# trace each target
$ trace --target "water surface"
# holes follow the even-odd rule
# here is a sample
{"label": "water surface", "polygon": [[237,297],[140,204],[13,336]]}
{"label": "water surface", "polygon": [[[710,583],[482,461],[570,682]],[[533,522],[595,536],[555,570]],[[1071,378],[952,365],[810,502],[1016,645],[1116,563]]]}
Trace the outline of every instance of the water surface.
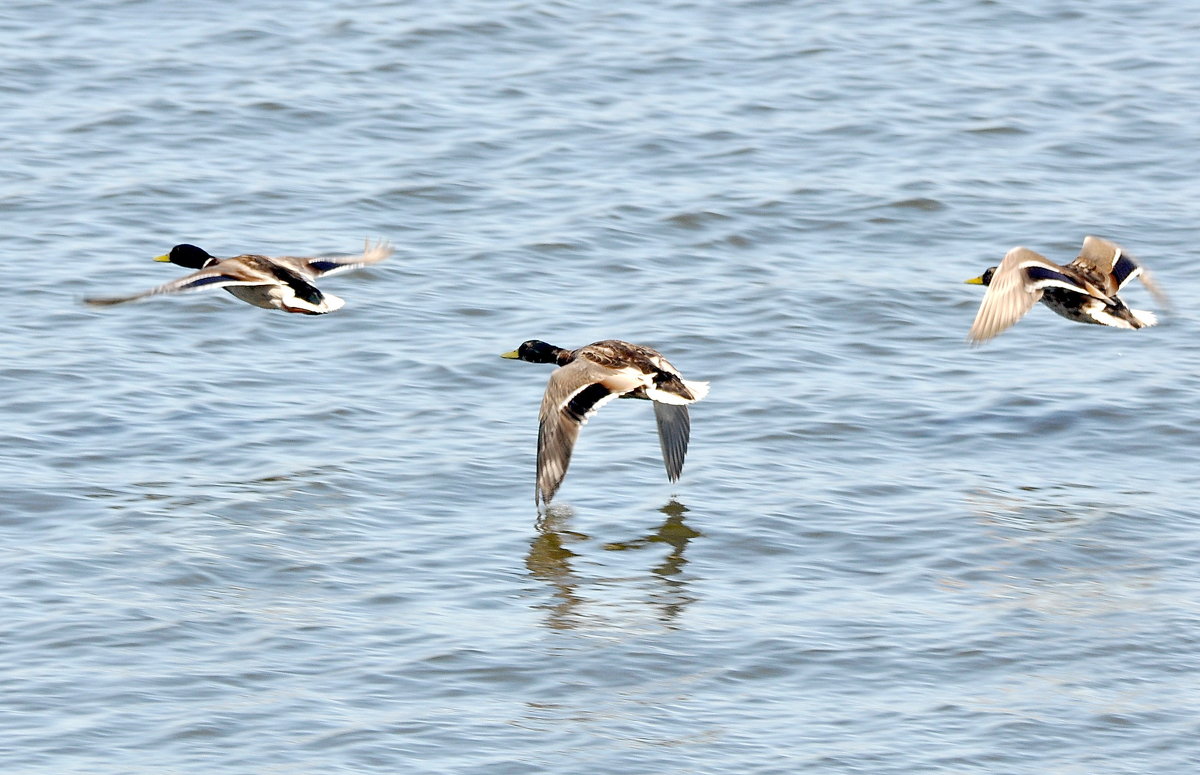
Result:
{"label": "water surface", "polygon": [[[895,3],[312,3],[174,4],[151,0],[87,0],[63,6],[17,1],[0,12],[0,199],[6,216],[0,378],[1,759],[8,773],[797,773],[1193,773],[1198,762],[1196,457],[1200,444],[1192,246],[1197,185],[1197,15],[1187,4],[1069,3],[1057,9],[966,0]],[[587,425],[556,507],[540,522],[532,501],[536,413],[549,369],[495,357],[534,336],[568,347],[612,336],[652,345],[713,392],[693,409],[693,443],[681,482],[665,482],[648,405],[617,401]],[[1088,232],[1118,240],[1153,269],[1174,300],[1162,326],[1136,333],[1068,324],[1041,307],[982,349],[964,344],[980,289],[961,285],[1019,243],[1066,262]],[[186,240],[217,254],[353,252],[366,236],[393,239],[398,253],[388,264],[323,282],[348,305],[320,319],[264,312],[217,293],[93,310],[81,298],[149,288],[180,273],[148,259]],[[1153,309],[1148,293],[1132,288],[1130,303]]]}

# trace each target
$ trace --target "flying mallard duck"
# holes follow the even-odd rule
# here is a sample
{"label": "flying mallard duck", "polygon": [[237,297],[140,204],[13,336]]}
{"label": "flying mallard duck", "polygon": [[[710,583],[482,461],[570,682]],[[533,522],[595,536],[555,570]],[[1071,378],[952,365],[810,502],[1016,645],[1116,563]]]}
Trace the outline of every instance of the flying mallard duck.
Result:
{"label": "flying mallard duck", "polygon": [[1158,319],[1150,312],[1130,309],[1116,294],[1134,278],[1139,278],[1161,303],[1166,300],[1139,264],[1113,242],[1088,235],[1077,258],[1063,267],[1024,247],[1016,247],[1008,252],[999,266],[989,268],[979,277],[965,282],[989,287],[967,338],[978,344],[997,335],[1019,320],[1039,300],[1056,313],[1073,321],[1131,329],[1137,329],[1155,325]]}
{"label": "flying mallard duck", "polygon": [[201,248],[188,244],[176,245],[168,254],[156,257],[155,261],[168,262],[199,271],[144,292],[124,297],[85,299],[89,304],[105,306],[123,303],[155,295],[193,292],[222,288],[238,298],[258,307],[312,315],[324,314],[341,308],[345,303],[342,298],[321,292],[311,281],[327,275],[379,262],[392,255],[393,249],[382,240],[372,246],[368,240],[361,255],[341,257],[269,257],[250,253],[224,259],[213,257]]}
{"label": "flying mallard duck", "polygon": [[560,367],[551,374],[540,409],[535,500],[546,504],[553,498],[565,475],[580,428],[602,405],[617,397],[653,400],[660,443],[669,480],[675,482],[680,476],[690,437],[690,419],[686,405],[704,398],[709,389],[708,382],[685,381],[676,368],[655,350],[620,340],[604,340],[573,350],[559,348],[538,340],[530,340],[500,357],[538,363],[554,363]]}

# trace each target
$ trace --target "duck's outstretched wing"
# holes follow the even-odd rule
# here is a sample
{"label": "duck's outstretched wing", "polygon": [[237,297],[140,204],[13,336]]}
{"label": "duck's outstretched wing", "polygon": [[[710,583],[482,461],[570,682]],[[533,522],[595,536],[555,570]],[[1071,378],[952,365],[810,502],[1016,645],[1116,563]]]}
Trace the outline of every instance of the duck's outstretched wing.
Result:
{"label": "duck's outstretched wing", "polygon": [[276,258],[271,260],[304,274],[313,279],[354,269],[383,261],[393,254],[394,250],[387,241],[381,240],[372,245],[368,239],[365,243],[363,253],[349,256],[295,257],[288,256]]}
{"label": "duck's outstretched wing", "polygon": [[1143,273],[1142,267],[1132,258],[1124,254],[1120,246],[1108,240],[1089,235],[1085,237],[1080,253],[1072,262],[1090,270],[1092,274],[1105,278],[1107,282],[1104,290],[1110,295],[1115,294],[1131,280]]}
{"label": "duck's outstretched wing", "polygon": [[1090,235],[1085,237],[1081,251],[1075,262],[1090,267],[1098,273],[1111,278],[1111,287],[1105,289],[1111,295],[1116,294],[1135,278],[1139,278],[1159,304],[1165,307],[1170,307],[1169,301],[1166,295],[1141,264],[1118,245],[1108,240]]}
{"label": "duck's outstretched wing", "polygon": [[634,387],[621,380],[613,385],[615,373],[611,370],[581,358],[557,369],[551,375],[540,408],[537,462],[537,479],[535,499],[546,504],[552,499],[565,476],[580,429],[595,412],[605,404]]}
{"label": "duck's outstretched wing", "polygon": [[1023,247],[1016,247],[1009,251],[995,271],[968,336],[972,342],[979,343],[996,336],[1022,318],[1041,297],[1045,288],[1055,287],[1086,295],[1103,298],[1076,279],[1065,273],[1061,267],[1035,252]]}
{"label": "duck's outstretched wing", "polygon": [[212,267],[200,270],[191,274],[140,293],[119,297],[92,297],[83,299],[86,303],[97,306],[107,306],[129,302],[156,295],[192,293],[236,286],[271,285],[275,284],[276,280],[244,274],[235,267],[218,264]]}
{"label": "duck's outstretched wing", "polygon": [[665,467],[670,481],[675,483],[680,477],[690,438],[690,418],[687,405],[669,404],[654,401],[654,407],[657,429]]}

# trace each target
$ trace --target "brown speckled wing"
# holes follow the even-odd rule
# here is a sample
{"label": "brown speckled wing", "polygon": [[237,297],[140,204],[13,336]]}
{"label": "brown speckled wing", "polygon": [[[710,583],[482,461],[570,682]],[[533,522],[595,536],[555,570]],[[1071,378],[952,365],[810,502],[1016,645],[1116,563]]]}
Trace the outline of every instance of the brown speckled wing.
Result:
{"label": "brown speckled wing", "polygon": [[1104,290],[1111,295],[1117,293],[1135,278],[1139,279],[1160,305],[1167,307],[1171,305],[1165,293],[1138,261],[1117,244],[1107,240],[1089,235],[1085,238],[1079,255],[1073,263],[1083,265],[1105,275],[1108,282]]}

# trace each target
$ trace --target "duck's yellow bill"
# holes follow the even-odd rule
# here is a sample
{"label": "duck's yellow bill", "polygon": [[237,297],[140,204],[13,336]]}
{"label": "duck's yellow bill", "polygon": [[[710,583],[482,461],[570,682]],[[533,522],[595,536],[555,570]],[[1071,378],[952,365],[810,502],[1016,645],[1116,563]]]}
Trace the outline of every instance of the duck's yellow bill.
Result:
{"label": "duck's yellow bill", "polygon": [[506,359],[519,359],[519,355],[517,350],[512,351],[503,353],[499,356]]}
{"label": "duck's yellow bill", "polygon": [[983,285],[983,280],[982,275],[978,277],[974,278],[964,281],[966,285],[967,284],[979,285]]}
{"label": "duck's yellow bill", "polygon": [[170,258],[168,254],[164,254],[156,257],[153,260],[157,262],[170,262]]}

